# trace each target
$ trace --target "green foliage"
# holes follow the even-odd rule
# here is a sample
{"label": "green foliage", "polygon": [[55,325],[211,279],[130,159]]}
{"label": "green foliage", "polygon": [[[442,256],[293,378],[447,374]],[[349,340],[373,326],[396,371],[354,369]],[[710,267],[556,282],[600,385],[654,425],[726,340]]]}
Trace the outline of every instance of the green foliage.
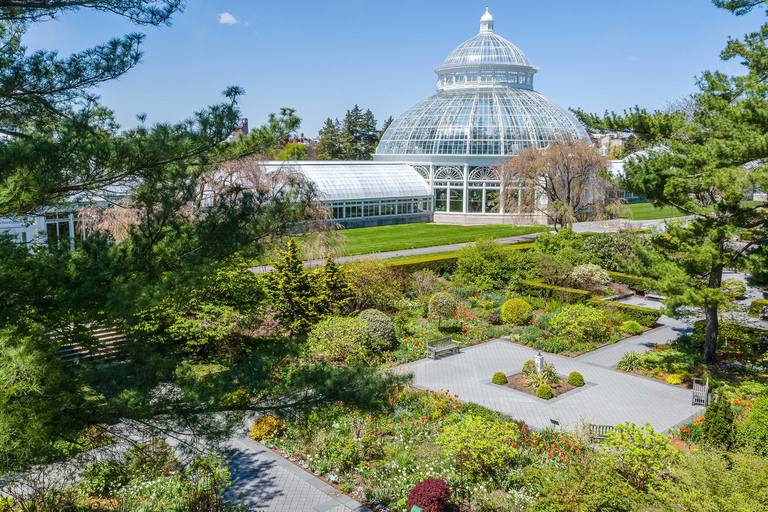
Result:
{"label": "green foliage", "polygon": [[610,283],[611,280],[607,272],[598,265],[588,263],[574,267],[569,276],[578,288],[589,290],[598,287],[603,287]]}
{"label": "green foliage", "polygon": [[715,450],[695,450],[675,462],[671,468],[671,476],[660,481],[650,490],[655,502],[661,510],[672,512],[733,511],[755,511],[768,509],[768,496],[764,491],[768,486],[768,460],[746,451],[728,453]]}
{"label": "green foliage", "polygon": [[754,405],[749,413],[744,430],[744,434],[741,438],[742,441],[752,446],[757,453],[764,456],[768,455],[768,396],[764,395],[755,401]]}
{"label": "green foliage", "polygon": [[574,371],[569,374],[567,381],[570,385],[577,387],[582,387],[585,383],[583,377],[579,372]]}
{"label": "green foliage", "polygon": [[167,475],[178,470],[179,464],[173,449],[166,441],[160,440],[152,440],[138,445],[126,452],[125,457],[128,472],[133,475],[143,475],[147,476],[161,474]]}
{"label": "green foliage", "polygon": [[130,474],[127,465],[124,461],[115,459],[104,459],[106,460],[97,461],[87,466],[83,472],[81,485],[86,492],[94,493],[99,497],[113,498],[115,491],[125,485],[130,480]]}
{"label": "green foliage", "polygon": [[552,298],[560,302],[570,304],[580,302],[585,302],[591,298],[591,293],[587,291],[545,284],[540,280],[521,280],[518,284],[521,289],[528,294],[538,296]]}
{"label": "green foliage", "polygon": [[565,338],[561,336],[554,336],[545,339],[545,345],[544,350],[547,352],[559,354],[569,352],[574,346]]}
{"label": "green foliage", "polygon": [[676,374],[672,374],[667,377],[666,382],[669,384],[674,385],[678,385],[683,383],[682,377]]}
{"label": "green foliage", "polygon": [[439,275],[446,273],[451,273],[455,270],[458,259],[457,254],[450,254],[448,255],[430,256],[418,258],[397,261],[389,264],[407,273],[413,273],[420,270],[429,270]]}
{"label": "green foliage", "polygon": [[299,247],[292,237],[288,242],[287,251],[278,250],[280,259],[273,262],[274,271],[268,274],[269,291],[272,305],[278,313],[281,324],[293,332],[305,332],[320,319],[321,300],[317,295],[310,276],[303,267],[303,262],[299,256]]}
{"label": "green foliage", "polygon": [[746,292],[746,286],[742,280],[736,279],[724,279],[721,284],[721,289],[723,293],[730,297],[736,298],[743,297]]}
{"label": "green foliage", "polygon": [[608,271],[613,281],[622,282],[635,289],[632,284],[616,279],[613,274],[625,271],[634,265],[638,256],[636,252],[639,246],[649,246],[649,237],[639,233],[623,233],[595,233],[585,238],[580,250],[583,254],[590,254],[597,264]]}
{"label": "green foliage", "polygon": [[764,307],[768,306],[768,300],[760,299],[756,299],[750,303],[748,314],[753,317],[759,318]]}
{"label": "green foliage", "polygon": [[269,159],[274,160],[282,161],[299,160],[307,160],[307,148],[305,144],[303,144],[292,142],[288,142]]}
{"label": "green foliage", "polygon": [[317,160],[371,160],[382,133],[377,128],[377,123],[370,109],[364,111],[356,104],[352,109],[347,111],[343,121],[327,119],[319,134],[321,138],[317,148]]}
{"label": "green foliage", "polygon": [[608,273],[612,281],[619,283],[624,284],[628,286],[633,290],[645,290],[644,282],[644,278],[636,276],[617,272],[613,272],[609,270]]}
{"label": "green foliage", "polygon": [[504,385],[508,383],[507,375],[503,372],[497,372],[493,374],[492,381],[495,384],[500,385]]}
{"label": "green foliage", "polygon": [[[721,321],[718,333],[718,343],[727,344],[731,347],[744,353],[761,354],[768,351],[768,330],[748,326],[733,322]],[[694,336],[703,338],[706,331],[706,324],[704,320],[695,321],[693,330]]]}
{"label": "green foliage", "polygon": [[482,290],[500,289],[506,283],[515,283],[521,279],[533,278],[537,276],[534,264],[535,255],[527,251],[521,250],[519,246],[506,247],[490,239],[482,239],[460,249],[457,254],[456,274],[459,278],[470,282]]}
{"label": "green foliage", "polygon": [[364,355],[369,343],[369,337],[366,323],[362,319],[343,317],[329,317],[316,324],[309,333],[308,342],[313,352],[329,361],[350,363]]}
{"label": "green foliage", "polygon": [[394,325],[391,319],[383,312],[373,309],[368,309],[361,312],[357,317],[366,323],[366,329],[369,339],[369,349],[374,353],[381,353],[396,349],[398,344]]}
{"label": "green foliage", "polygon": [[608,312],[617,313],[632,319],[641,325],[647,327],[655,327],[662,314],[661,310],[612,301],[606,301],[594,299],[587,302],[590,305]]}
{"label": "green foliage", "polygon": [[558,334],[563,337],[571,339],[575,342],[600,342],[605,333],[604,323],[606,319],[605,313],[592,307],[581,304],[574,304],[563,307],[561,311],[553,317],[550,323],[551,328]]}
{"label": "green foliage", "polygon": [[461,463],[466,464],[470,473],[476,476],[493,474],[514,458],[516,454],[509,440],[516,437],[519,431],[515,424],[505,424],[495,421],[489,421],[478,416],[470,415],[464,417],[460,423],[446,426],[444,430],[436,439],[436,443],[442,447],[446,453],[458,459]]}
{"label": "green foliage", "polygon": [[603,445],[609,457],[615,464],[618,472],[623,475],[632,486],[638,489],[646,489],[649,484],[656,479],[663,470],[668,469],[675,456],[675,451],[668,443],[667,437],[660,433],[655,433],[652,427],[648,424],[641,428],[636,427],[634,423],[629,422],[623,425],[617,425],[614,431],[609,432],[607,438]]}
{"label": "green foliage", "polygon": [[394,302],[402,296],[403,286],[401,276],[397,271],[397,267],[392,267],[383,261],[376,259],[358,260],[344,265],[344,275],[353,297],[349,305],[353,311],[360,311],[371,308],[383,310],[391,310]]}
{"label": "green foliage", "polygon": [[531,306],[524,300],[520,298],[514,298],[506,301],[502,306],[502,319],[505,324],[510,325],[521,325],[525,324],[530,320],[532,312]]}
{"label": "green foliage", "polygon": [[328,253],[326,262],[320,269],[315,277],[319,282],[317,288],[321,295],[319,297],[320,306],[325,314],[338,314],[344,310],[352,299],[352,292],[344,277],[341,267],[334,262]]}
{"label": "green foliage", "polygon": [[626,333],[630,335],[635,335],[643,333],[643,327],[637,322],[633,320],[626,320],[621,326],[621,330]]}
{"label": "green foliage", "polygon": [[570,228],[561,229],[556,232],[551,232],[543,233],[537,236],[533,250],[536,252],[552,255],[556,255],[568,249],[580,250],[585,238],[581,237]]}
{"label": "green foliage", "polygon": [[434,294],[433,294],[429,301],[428,309],[430,317],[438,320],[438,326],[442,320],[446,320],[454,318],[457,312],[457,304],[454,298],[447,292],[439,292]]}
{"label": "green foliage", "polygon": [[554,397],[551,387],[547,384],[541,384],[536,390],[536,396],[539,398],[548,400]]}
{"label": "green foliage", "polygon": [[716,401],[713,400],[707,407],[704,422],[702,426],[703,434],[703,440],[710,445],[719,447],[728,448],[732,445],[734,436],[734,422],[735,416],[730,404],[725,398],[722,397]]}

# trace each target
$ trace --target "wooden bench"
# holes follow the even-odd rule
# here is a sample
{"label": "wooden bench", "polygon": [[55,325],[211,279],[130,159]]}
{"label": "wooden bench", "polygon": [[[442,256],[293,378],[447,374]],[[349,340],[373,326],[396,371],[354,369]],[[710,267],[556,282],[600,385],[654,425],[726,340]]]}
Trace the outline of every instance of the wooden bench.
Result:
{"label": "wooden bench", "polygon": [[453,340],[451,336],[434,340],[432,340],[427,342],[428,357],[435,359],[438,354],[446,352],[459,352],[460,344]]}
{"label": "wooden bench", "polygon": [[590,435],[593,440],[597,443],[601,443],[608,439],[608,435],[611,431],[615,430],[615,426],[605,425],[598,425],[590,424]]}

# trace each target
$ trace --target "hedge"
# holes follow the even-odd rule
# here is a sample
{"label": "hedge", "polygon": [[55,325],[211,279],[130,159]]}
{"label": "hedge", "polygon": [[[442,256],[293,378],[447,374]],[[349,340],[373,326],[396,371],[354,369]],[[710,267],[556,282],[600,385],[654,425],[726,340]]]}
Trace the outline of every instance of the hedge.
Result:
{"label": "hedge", "polygon": [[654,327],[662,314],[660,310],[618,302],[594,299],[588,301],[590,305],[602,310],[616,312],[627,315],[641,325],[648,327]]}
{"label": "hedge", "polygon": [[526,294],[540,296],[545,296],[549,298],[553,298],[561,302],[569,303],[586,302],[591,298],[592,294],[587,291],[545,284],[541,278],[534,280],[523,280],[519,281],[518,285]]}
{"label": "hedge", "polygon": [[757,317],[759,318],[762,311],[763,307],[768,306],[768,300],[761,299],[757,299],[751,303],[749,308],[748,315],[753,317]]}
{"label": "hedge", "polygon": [[[412,259],[402,260],[390,263],[391,266],[395,266],[399,269],[407,273],[412,273],[419,270],[428,269],[433,271],[438,274],[442,274],[446,272],[451,273],[455,270],[458,259],[458,253],[452,253],[450,254],[431,256],[426,256]],[[533,247],[534,243],[524,243],[504,247],[504,250],[527,250]]]}
{"label": "hedge", "polygon": [[643,284],[644,279],[638,276],[630,275],[616,272],[608,271],[609,275],[613,281],[619,283],[624,284],[628,286],[634,290],[644,290],[645,288]]}

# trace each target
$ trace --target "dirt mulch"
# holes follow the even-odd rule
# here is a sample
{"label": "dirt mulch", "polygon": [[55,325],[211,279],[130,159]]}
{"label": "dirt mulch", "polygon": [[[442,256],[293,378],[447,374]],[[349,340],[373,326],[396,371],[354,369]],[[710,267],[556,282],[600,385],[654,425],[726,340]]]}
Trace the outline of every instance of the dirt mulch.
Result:
{"label": "dirt mulch", "polygon": [[[508,383],[503,386],[523,392],[536,397],[536,391],[525,386],[525,379],[523,373],[518,373],[507,377]],[[569,384],[565,378],[561,378],[561,382],[554,384],[549,384],[555,397],[559,396],[578,387]]]}

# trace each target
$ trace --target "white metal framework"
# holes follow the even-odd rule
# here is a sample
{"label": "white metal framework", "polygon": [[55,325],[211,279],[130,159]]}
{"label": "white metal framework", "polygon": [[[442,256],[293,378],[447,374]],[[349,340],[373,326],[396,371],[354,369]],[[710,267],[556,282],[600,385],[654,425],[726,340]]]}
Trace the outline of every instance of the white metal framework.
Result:
{"label": "white metal framework", "polygon": [[518,47],[494,33],[494,18],[486,11],[481,20],[480,33],[458,46],[435,71],[438,76],[437,91],[417,103],[397,118],[383,135],[374,157],[378,161],[400,161],[410,163],[432,189],[435,213],[500,214],[506,210],[500,203],[500,176],[490,165],[501,162],[530,146],[543,148],[555,141],[567,139],[590,139],[585,129],[571,113],[533,90],[533,78],[538,70]]}

